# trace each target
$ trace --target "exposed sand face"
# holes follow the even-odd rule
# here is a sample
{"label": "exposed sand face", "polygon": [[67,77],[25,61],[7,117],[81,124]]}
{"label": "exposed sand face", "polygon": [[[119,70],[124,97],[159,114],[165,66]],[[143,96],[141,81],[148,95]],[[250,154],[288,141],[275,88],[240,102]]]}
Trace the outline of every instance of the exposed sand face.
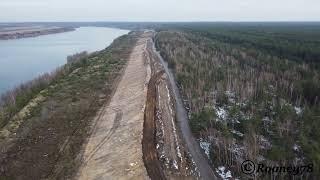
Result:
{"label": "exposed sand face", "polygon": [[149,179],[144,165],[141,142],[143,135],[144,112],[146,99],[147,87],[150,77],[150,66],[145,57],[146,43],[151,37],[151,33],[144,33],[137,43],[133,50],[122,78],[113,96],[108,104],[98,113],[96,123],[91,136],[89,139],[84,151],[84,162],[79,171],[77,178],[82,179]]}

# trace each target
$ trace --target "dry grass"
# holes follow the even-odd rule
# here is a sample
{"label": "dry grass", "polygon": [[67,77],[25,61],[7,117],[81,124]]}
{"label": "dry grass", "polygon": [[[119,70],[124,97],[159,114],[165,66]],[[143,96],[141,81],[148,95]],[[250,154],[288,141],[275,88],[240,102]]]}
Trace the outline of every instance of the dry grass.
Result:
{"label": "dry grass", "polygon": [[[10,124],[14,124],[7,134],[7,138],[0,140],[0,145],[2,153],[0,156],[0,178],[10,179],[40,179],[44,178],[55,179],[61,179],[70,178],[77,168],[79,164],[78,160],[81,147],[90,131],[89,126],[93,117],[96,112],[109,97],[111,93],[114,80],[119,76],[119,72],[124,68],[132,46],[136,40],[136,34],[130,34],[116,39],[112,45],[105,50],[95,53],[63,67],[64,73],[59,74],[36,93],[30,97],[25,106],[19,109],[8,121],[5,126]],[[18,122],[13,117],[19,117]]]}

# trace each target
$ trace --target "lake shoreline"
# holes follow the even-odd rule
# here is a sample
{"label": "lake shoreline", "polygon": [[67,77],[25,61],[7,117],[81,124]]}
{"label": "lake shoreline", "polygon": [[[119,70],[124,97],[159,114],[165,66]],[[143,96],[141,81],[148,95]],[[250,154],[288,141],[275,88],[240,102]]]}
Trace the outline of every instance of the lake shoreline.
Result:
{"label": "lake shoreline", "polygon": [[0,41],[0,61],[1,65],[0,72],[0,94],[4,93],[9,90],[42,74],[53,71],[56,68],[65,64],[68,56],[81,52],[86,51],[89,53],[102,50],[109,46],[115,38],[128,33],[128,31],[109,28],[87,27],[81,27],[71,32],[51,34],[32,38],[25,38]]}

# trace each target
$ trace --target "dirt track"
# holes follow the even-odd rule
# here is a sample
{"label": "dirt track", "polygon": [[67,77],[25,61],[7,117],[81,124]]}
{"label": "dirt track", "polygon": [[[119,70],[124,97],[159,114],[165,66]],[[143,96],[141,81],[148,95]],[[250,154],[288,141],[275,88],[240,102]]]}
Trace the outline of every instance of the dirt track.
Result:
{"label": "dirt track", "polygon": [[204,154],[196,140],[193,135],[190,129],[188,119],[187,113],[183,105],[179,90],[175,82],[173,74],[158,52],[156,50],[154,46],[153,50],[155,55],[156,53],[163,66],[168,77],[169,83],[172,89],[173,94],[175,99],[176,115],[178,124],[185,143],[185,148],[187,148],[190,153],[200,175],[201,179],[209,180],[213,179],[217,179]]}
{"label": "dirt track", "polygon": [[142,155],[142,148],[141,143],[142,139],[144,116],[144,112],[147,93],[147,85],[149,81],[151,72],[149,64],[145,60],[146,41],[151,37],[149,33],[144,33],[138,41],[132,52],[125,71],[112,98],[108,104],[100,110],[96,118],[96,123],[93,132],[84,149],[84,153],[83,164],[79,171],[77,178],[80,179],[149,179],[143,162]]}

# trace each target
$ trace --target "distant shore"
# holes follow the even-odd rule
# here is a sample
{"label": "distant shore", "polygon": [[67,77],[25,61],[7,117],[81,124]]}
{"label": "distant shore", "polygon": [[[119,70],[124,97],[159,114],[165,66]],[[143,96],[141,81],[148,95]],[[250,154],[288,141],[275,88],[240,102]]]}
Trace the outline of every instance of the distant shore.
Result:
{"label": "distant shore", "polygon": [[0,28],[0,40],[20,39],[23,38],[35,37],[43,35],[53,34],[67,32],[76,30],[74,29],[76,28],[62,27],[46,27],[36,26],[34,27],[16,27]]}

